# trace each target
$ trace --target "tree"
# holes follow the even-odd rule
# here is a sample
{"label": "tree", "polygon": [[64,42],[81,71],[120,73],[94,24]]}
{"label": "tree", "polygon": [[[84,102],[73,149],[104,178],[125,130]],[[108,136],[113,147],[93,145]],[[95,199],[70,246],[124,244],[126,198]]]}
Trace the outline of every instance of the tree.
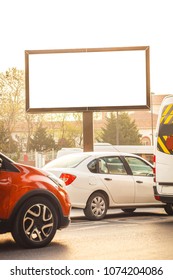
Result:
{"label": "tree", "polygon": [[46,128],[42,127],[42,124],[40,124],[38,128],[36,130],[32,138],[30,138],[30,149],[34,150],[39,151],[47,150],[55,148],[55,142],[52,136],[47,134]]}
{"label": "tree", "polygon": [[59,125],[58,130],[58,139],[57,148],[58,150],[64,147],[81,147],[83,138],[82,123],[82,114],[80,113],[63,113],[59,114],[58,115],[58,121]]}
{"label": "tree", "polygon": [[1,120],[3,119],[4,124],[6,128],[10,134],[14,132],[16,123],[21,118],[24,107],[24,71],[18,70],[15,68],[11,68],[13,69],[10,69],[4,73],[0,73],[0,85],[1,105],[1,109],[0,114]]}
{"label": "tree", "polygon": [[137,145],[141,144],[140,139],[141,135],[139,133],[136,125],[134,120],[132,121],[127,113],[123,112],[124,113],[119,113],[117,112],[116,116],[114,112],[109,115],[111,116],[106,118],[106,123],[104,128],[102,128],[99,139],[96,139],[100,142],[104,142],[109,143],[113,145]]}
{"label": "tree", "polygon": [[17,152],[17,142],[13,140],[7,129],[4,126],[4,124],[1,120],[0,125],[0,151],[2,151],[4,153],[12,153]]}
{"label": "tree", "polygon": [[5,128],[4,133],[6,140],[4,143],[4,147],[2,151],[10,153],[18,150],[17,143],[16,139],[14,139],[15,128],[17,121],[21,120],[23,116],[24,104],[24,71],[18,70],[15,68],[11,68],[13,69],[10,69],[4,73],[0,73],[0,103],[1,105],[0,118],[3,125],[1,125],[1,129]]}

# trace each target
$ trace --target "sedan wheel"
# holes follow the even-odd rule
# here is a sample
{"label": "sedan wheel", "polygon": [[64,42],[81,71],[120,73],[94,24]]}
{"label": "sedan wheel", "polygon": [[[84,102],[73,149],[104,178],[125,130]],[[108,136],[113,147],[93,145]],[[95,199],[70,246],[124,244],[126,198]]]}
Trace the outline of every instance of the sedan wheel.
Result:
{"label": "sedan wheel", "polygon": [[93,193],[88,200],[86,207],[84,210],[84,213],[86,217],[90,220],[100,220],[104,218],[107,212],[108,204],[107,200],[104,194],[103,194],[99,192],[95,192],[97,193]]}
{"label": "sedan wheel", "polygon": [[136,209],[137,208],[128,208],[126,209],[122,209],[123,212],[131,214],[129,213],[133,213]]}
{"label": "sedan wheel", "polygon": [[42,247],[46,245],[51,241],[54,236],[56,232],[58,221],[57,214],[53,205],[48,199],[41,197],[33,197],[24,204],[20,209],[17,215],[15,223],[12,231],[12,235],[15,241],[20,245],[24,247],[31,247],[35,248]]}
{"label": "sedan wheel", "polygon": [[165,212],[169,215],[173,215],[173,205],[171,204],[166,204],[166,206],[164,208]]}

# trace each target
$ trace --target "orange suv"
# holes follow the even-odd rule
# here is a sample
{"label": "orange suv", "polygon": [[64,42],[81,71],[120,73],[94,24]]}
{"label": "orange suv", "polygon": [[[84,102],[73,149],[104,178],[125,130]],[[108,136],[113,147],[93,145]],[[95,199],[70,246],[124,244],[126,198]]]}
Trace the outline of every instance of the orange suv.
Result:
{"label": "orange suv", "polygon": [[68,195],[63,187],[64,183],[52,174],[33,167],[20,164],[13,161],[1,153],[0,154],[0,233],[12,232],[11,233],[14,239],[20,246],[36,248],[46,246],[53,238],[57,230],[68,226],[70,219],[70,212],[71,206]]}

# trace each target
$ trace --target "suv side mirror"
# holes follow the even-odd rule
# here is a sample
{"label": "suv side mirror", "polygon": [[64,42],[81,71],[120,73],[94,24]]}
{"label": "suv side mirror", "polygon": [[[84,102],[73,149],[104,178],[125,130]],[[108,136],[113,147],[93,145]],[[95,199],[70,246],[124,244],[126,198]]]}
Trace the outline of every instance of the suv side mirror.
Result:
{"label": "suv side mirror", "polygon": [[1,157],[0,159],[0,168],[1,170],[3,160],[2,159]]}

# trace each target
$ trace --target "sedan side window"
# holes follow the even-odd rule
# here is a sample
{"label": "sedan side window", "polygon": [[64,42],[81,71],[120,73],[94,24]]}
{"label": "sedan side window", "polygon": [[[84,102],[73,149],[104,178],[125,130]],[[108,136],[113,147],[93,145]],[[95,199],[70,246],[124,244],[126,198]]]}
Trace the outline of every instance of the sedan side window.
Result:
{"label": "sedan side window", "polygon": [[133,174],[133,175],[140,176],[153,176],[153,172],[152,167],[142,160],[134,157],[125,157],[125,158],[129,165]]}
{"label": "sedan side window", "polygon": [[109,174],[107,173],[109,173],[108,170],[107,164],[104,158],[102,160],[100,157],[99,162],[99,173]]}
{"label": "sedan side window", "polygon": [[112,157],[108,157],[100,158],[99,161],[99,173],[113,174],[116,175],[126,175],[127,173],[123,163],[119,157],[117,156],[110,156]]}
{"label": "sedan side window", "polygon": [[95,160],[91,161],[88,165],[88,169],[91,171],[89,172],[96,173],[97,173],[97,160]]}
{"label": "sedan side window", "polygon": [[118,156],[112,156],[110,157],[105,157],[97,159],[96,159],[92,161],[88,164],[88,169],[93,173],[107,174],[122,175],[127,175],[127,172],[122,161],[121,160]]}

